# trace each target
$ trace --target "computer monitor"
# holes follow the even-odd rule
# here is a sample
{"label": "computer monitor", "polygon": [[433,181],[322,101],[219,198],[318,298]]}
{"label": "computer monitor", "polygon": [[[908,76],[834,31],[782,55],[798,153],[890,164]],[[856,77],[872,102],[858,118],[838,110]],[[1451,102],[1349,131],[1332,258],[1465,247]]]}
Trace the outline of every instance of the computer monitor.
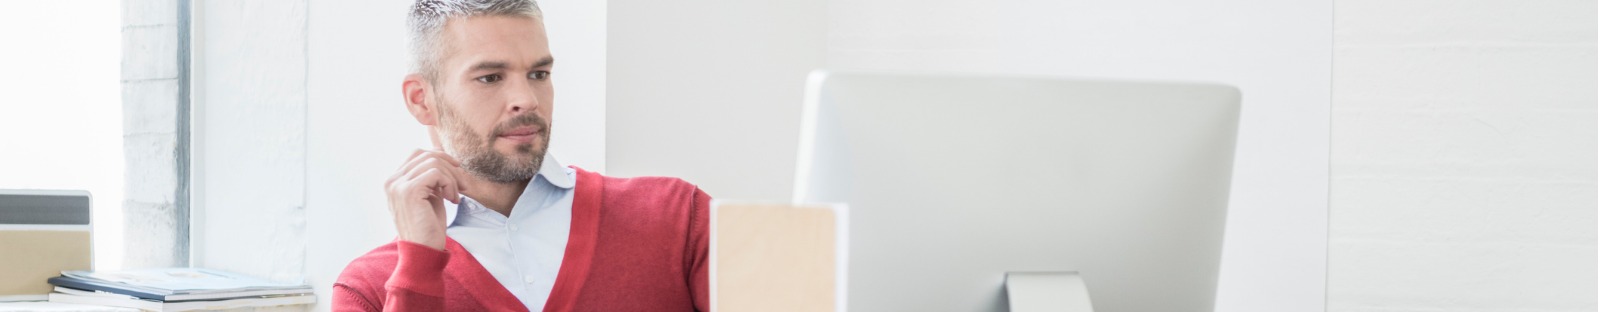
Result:
{"label": "computer monitor", "polygon": [[1007,272],[1077,272],[1090,294],[1095,312],[1211,311],[1214,306],[1241,95],[1235,87],[1202,83],[1145,82],[1008,76],[817,71],[810,76],[805,96],[795,201],[849,204],[847,306],[854,311],[1007,311]]}

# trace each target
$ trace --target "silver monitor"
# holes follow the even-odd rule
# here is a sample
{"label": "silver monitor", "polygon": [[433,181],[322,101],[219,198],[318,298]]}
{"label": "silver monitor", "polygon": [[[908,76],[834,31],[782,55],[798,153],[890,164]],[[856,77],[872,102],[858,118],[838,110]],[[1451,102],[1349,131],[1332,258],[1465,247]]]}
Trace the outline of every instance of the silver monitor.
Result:
{"label": "silver monitor", "polygon": [[[796,202],[833,202],[849,204],[847,302],[853,311],[1004,311],[1008,309],[1007,272],[1076,272],[1091,299],[1094,311],[1212,311],[1215,297],[1241,94],[1235,87],[1200,83],[1140,82],[1027,77],[817,71],[812,74],[807,86],[795,195]],[[1033,293],[1073,295],[1047,289]]]}

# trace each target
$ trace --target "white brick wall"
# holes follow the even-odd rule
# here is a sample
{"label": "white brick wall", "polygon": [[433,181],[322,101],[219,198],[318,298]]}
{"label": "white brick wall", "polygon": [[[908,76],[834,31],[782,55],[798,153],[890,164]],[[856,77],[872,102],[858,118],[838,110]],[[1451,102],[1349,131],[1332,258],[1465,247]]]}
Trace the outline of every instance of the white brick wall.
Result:
{"label": "white brick wall", "polygon": [[1596,311],[1596,3],[1592,1],[1428,1],[1336,0],[1328,311]]}
{"label": "white brick wall", "polygon": [[179,227],[185,221],[179,219],[174,201],[178,185],[177,158],[178,40],[177,5],[175,0],[123,0],[122,45],[122,99],[124,123],[125,182],[123,267],[131,268],[180,265],[187,262],[187,254]]}

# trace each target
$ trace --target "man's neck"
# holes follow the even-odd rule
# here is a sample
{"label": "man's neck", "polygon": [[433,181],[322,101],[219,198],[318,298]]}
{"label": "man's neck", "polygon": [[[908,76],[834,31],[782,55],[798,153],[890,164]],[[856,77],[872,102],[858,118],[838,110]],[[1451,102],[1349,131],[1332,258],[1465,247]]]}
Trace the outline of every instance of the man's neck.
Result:
{"label": "man's neck", "polygon": [[528,184],[530,180],[508,183],[498,183],[484,180],[473,177],[471,183],[463,194],[492,210],[508,216],[517,200]]}

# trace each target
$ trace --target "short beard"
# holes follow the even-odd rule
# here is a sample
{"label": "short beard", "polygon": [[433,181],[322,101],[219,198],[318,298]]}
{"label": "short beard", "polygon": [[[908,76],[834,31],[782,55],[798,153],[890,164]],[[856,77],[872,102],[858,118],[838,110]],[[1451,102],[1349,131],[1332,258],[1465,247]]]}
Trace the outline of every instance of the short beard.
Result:
{"label": "short beard", "polygon": [[[539,171],[549,143],[550,128],[546,121],[533,114],[523,114],[498,126],[487,136],[480,135],[462,122],[454,110],[442,101],[436,101],[439,114],[439,122],[449,137],[446,147],[461,163],[463,169],[480,178],[497,183],[506,184],[531,180]],[[503,133],[522,126],[536,126],[542,129],[543,141],[534,143],[524,143],[516,146],[514,153],[527,156],[527,161],[515,161],[512,157],[496,151],[491,144]]]}

